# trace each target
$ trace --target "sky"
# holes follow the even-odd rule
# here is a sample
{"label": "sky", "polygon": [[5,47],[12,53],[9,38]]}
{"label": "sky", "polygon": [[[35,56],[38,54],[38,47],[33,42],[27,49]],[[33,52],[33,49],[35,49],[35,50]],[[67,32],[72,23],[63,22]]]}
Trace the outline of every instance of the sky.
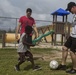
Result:
{"label": "sky", "polygon": [[[0,16],[3,17],[10,17],[19,18],[24,15],[26,14],[26,10],[27,8],[31,8],[33,12],[32,15],[32,17],[36,20],[43,20],[52,21],[53,17],[52,19],[52,15],[50,15],[51,13],[60,8],[66,9],[68,3],[72,1],[72,2],[76,2],[76,0],[0,0]],[[71,13],[68,17],[68,21],[70,21],[71,23],[72,19],[72,15]],[[4,24],[4,23],[1,23],[3,22],[1,21],[6,19],[1,19],[0,22],[0,27],[1,29],[1,24]],[[6,21],[5,24],[9,24],[7,22]],[[5,25],[4,26],[5,28]]]}

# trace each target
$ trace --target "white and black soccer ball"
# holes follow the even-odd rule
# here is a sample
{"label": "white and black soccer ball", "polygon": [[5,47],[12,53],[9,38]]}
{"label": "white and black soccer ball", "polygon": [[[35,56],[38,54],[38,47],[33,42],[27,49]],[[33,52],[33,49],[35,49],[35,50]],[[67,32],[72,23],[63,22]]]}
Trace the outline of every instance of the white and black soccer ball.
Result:
{"label": "white and black soccer ball", "polygon": [[51,69],[57,69],[58,67],[58,62],[56,60],[52,60],[52,62],[51,60],[49,65]]}

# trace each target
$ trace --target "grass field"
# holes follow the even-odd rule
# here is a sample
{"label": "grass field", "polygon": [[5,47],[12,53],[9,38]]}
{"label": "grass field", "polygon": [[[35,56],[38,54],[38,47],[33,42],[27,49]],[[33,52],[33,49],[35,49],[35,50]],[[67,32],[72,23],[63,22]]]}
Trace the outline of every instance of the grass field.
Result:
{"label": "grass field", "polygon": [[[41,66],[42,68],[42,70],[37,71],[33,71],[31,67],[31,63],[27,61],[21,65],[21,71],[17,72],[14,70],[14,66],[17,62],[18,55],[16,51],[16,49],[4,48],[6,49],[0,49],[0,75],[71,75],[69,74],[68,74],[64,71],[58,70],[60,71],[55,70],[51,70],[49,67],[49,62],[51,61],[47,61],[36,58],[34,58],[35,63]],[[51,48],[45,49],[46,48],[42,49],[36,48],[32,48],[31,52],[35,55],[36,55],[36,54],[41,56],[42,55],[51,55],[52,53],[52,51],[56,51],[56,49],[49,49]],[[57,60],[59,61],[58,58]]]}

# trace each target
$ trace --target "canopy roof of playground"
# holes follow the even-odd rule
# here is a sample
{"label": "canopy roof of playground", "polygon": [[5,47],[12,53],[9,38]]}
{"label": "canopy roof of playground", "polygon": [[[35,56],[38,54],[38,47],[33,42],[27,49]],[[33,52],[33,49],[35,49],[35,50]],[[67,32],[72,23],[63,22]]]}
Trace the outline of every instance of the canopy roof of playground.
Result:
{"label": "canopy roof of playground", "polygon": [[71,13],[61,8],[59,8],[59,9],[51,13],[51,15],[55,15],[62,16],[69,15]]}

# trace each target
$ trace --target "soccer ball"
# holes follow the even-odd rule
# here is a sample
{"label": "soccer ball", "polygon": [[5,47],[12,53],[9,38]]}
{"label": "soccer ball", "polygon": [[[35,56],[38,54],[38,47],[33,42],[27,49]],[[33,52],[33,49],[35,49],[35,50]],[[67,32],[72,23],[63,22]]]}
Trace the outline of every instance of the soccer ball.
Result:
{"label": "soccer ball", "polygon": [[58,67],[58,62],[56,60],[52,60],[49,65],[51,69],[57,69]]}

